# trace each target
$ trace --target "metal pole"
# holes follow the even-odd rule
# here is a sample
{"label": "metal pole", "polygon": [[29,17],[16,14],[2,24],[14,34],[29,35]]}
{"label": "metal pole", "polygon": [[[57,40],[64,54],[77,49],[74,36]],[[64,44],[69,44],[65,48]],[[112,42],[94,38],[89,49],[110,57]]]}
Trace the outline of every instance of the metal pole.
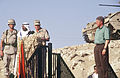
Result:
{"label": "metal pole", "polygon": [[42,49],[40,46],[39,48],[37,48],[38,59],[37,60],[38,64],[37,69],[38,67],[38,75],[37,73],[38,77],[37,75],[38,78],[42,78],[42,51],[41,53]]}
{"label": "metal pole", "polygon": [[52,78],[52,43],[48,43],[48,78]]}
{"label": "metal pole", "polygon": [[61,69],[60,58],[60,54],[58,54],[57,57],[57,78],[61,78]]}

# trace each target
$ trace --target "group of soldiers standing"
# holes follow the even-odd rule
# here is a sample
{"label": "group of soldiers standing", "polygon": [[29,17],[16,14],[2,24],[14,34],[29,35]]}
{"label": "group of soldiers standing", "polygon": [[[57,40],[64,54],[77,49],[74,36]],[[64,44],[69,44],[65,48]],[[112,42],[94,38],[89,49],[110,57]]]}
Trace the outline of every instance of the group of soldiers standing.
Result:
{"label": "group of soldiers standing", "polygon": [[20,31],[18,31],[14,28],[16,24],[14,19],[9,19],[8,22],[9,29],[7,29],[7,30],[3,32],[1,39],[1,56],[3,57],[4,63],[4,69],[5,67],[4,75],[8,78],[9,78],[9,76],[15,77],[14,76],[14,71],[15,61],[16,55],[18,52],[17,53],[18,45],[17,47],[18,43],[17,45],[18,41],[18,38],[21,39],[24,37],[34,34],[41,34],[40,37],[41,40],[43,40],[45,46],[47,40],[48,42],[50,38],[49,35],[48,31],[45,29],[41,28],[41,25],[39,20],[35,20],[34,23],[35,31],[31,31],[29,25],[29,24],[30,23],[26,22],[23,23]]}

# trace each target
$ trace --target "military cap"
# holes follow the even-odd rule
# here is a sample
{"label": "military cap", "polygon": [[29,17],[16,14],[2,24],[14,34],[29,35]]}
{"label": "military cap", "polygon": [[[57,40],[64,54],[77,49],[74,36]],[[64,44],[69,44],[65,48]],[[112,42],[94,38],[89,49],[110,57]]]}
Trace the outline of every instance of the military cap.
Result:
{"label": "military cap", "polygon": [[8,21],[8,25],[11,24],[16,25],[16,24],[14,19],[9,19]]}
{"label": "military cap", "polygon": [[34,25],[40,25],[40,20],[34,20]]}

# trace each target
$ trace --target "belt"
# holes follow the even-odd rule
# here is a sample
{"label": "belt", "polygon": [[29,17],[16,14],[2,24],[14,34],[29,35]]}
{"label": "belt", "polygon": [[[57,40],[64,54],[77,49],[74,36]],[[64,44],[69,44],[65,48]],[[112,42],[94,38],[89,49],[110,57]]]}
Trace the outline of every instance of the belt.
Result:
{"label": "belt", "polygon": [[106,43],[101,43],[103,44],[95,44],[98,45],[104,45]]}
{"label": "belt", "polygon": [[14,45],[12,44],[7,43],[7,44],[5,42],[5,46],[6,45]]}
{"label": "belt", "polygon": [[15,43],[11,44],[6,44],[6,43],[4,44],[9,46],[12,45],[13,47],[17,47]]}

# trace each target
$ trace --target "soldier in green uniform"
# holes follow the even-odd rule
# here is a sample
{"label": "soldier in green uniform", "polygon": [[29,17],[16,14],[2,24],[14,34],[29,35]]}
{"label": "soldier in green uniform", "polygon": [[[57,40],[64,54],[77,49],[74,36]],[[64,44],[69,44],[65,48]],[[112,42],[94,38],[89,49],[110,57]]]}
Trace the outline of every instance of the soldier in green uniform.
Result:
{"label": "soldier in green uniform", "polygon": [[1,40],[1,48],[2,46],[1,51],[1,55],[2,57],[4,53],[4,57],[3,60],[4,60],[5,74],[7,76],[13,75],[14,71],[15,55],[16,57],[17,47],[17,30],[15,29],[14,28],[16,24],[14,19],[9,19],[8,22],[9,29],[4,32],[3,32]]}

